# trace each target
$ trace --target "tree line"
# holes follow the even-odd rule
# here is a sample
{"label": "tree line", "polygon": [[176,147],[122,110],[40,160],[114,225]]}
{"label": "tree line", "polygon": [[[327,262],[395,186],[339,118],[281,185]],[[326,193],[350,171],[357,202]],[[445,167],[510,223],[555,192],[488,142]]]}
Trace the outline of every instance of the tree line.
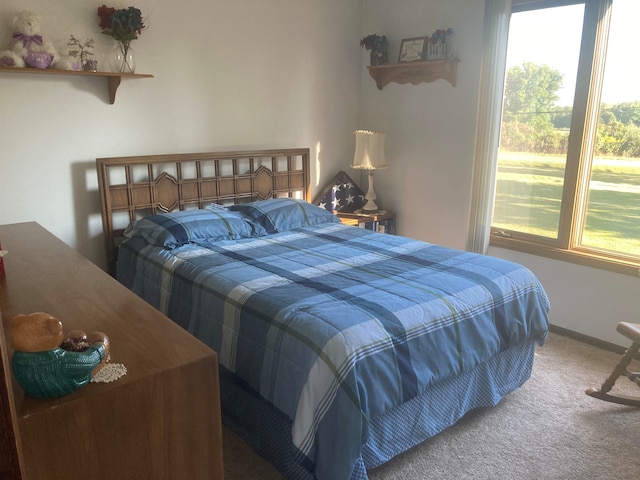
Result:
{"label": "tree line", "polygon": [[[512,67],[506,73],[501,138],[501,148],[511,151],[556,154],[566,154],[571,120],[572,107],[562,107],[557,105],[558,97],[557,92],[562,86],[562,74],[548,65],[540,65],[530,62],[526,62],[521,65]],[[596,134],[595,155],[636,158],[640,157],[640,100],[615,104],[601,104]]]}

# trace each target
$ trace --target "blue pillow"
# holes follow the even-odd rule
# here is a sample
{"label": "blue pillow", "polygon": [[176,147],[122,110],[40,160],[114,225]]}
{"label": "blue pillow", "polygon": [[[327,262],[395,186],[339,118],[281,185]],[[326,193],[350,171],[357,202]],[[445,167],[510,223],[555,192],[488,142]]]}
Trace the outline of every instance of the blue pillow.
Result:
{"label": "blue pillow", "polygon": [[275,233],[282,232],[302,227],[327,223],[339,223],[340,219],[327,210],[302,200],[290,198],[276,198],[241,204],[236,204],[229,207],[230,210],[241,212],[250,217],[262,226],[269,233]]}
{"label": "blue pillow", "polygon": [[229,240],[265,235],[266,233],[262,227],[241,214],[216,205],[212,205],[204,209],[195,209],[165,213],[146,217],[136,222],[125,236],[133,237],[138,236],[143,238],[152,245],[170,248],[175,248],[193,241],[206,240],[214,241]]}

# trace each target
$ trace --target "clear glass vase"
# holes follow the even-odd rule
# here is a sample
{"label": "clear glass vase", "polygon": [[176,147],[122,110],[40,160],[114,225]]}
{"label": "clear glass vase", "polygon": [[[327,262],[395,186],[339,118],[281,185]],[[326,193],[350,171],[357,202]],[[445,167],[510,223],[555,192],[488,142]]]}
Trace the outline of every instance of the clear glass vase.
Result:
{"label": "clear glass vase", "polygon": [[118,41],[115,46],[113,55],[114,69],[116,72],[127,73],[135,73],[135,53],[131,45],[130,41]]}

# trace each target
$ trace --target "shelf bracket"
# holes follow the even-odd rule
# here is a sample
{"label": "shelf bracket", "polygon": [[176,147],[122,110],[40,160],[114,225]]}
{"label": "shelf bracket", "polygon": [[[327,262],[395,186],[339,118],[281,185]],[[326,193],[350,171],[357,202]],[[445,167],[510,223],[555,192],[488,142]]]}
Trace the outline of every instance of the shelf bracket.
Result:
{"label": "shelf bracket", "polygon": [[115,99],[117,90],[121,82],[121,76],[107,76],[108,86],[109,100],[111,105],[115,104]]}

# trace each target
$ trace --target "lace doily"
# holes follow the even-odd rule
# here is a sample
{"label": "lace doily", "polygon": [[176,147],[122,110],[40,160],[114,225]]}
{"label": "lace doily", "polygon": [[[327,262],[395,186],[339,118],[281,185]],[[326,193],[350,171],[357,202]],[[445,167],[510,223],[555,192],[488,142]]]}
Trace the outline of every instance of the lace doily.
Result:
{"label": "lace doily", "polygon": [[113,363],[106,363],[98,373],[92,377],[91,382],[99,382],[108,383],[116,380],[123,376],[127,373],[127,369],[123,364]]}

